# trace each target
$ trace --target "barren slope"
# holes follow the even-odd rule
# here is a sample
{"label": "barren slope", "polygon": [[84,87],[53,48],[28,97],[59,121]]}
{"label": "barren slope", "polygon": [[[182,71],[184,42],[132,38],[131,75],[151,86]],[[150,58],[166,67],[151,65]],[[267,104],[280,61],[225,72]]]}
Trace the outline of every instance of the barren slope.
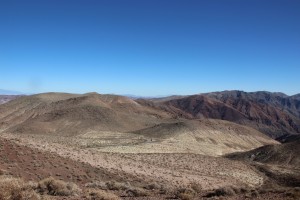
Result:
{"label": "barren slope", "polygon": [[76,135],[87,132],[90,130],[113,131],[126,131],[138,129],[153,125],[159,122],[161,118],[168,118],[168,113],[157,111],[158,110],[144,108],[134,101],[125,97],[110,95],[101,95],[93,93],[82,95],[52,93],[23,97],[4,105],[0,106],[0,115],[1,129],[6,129],[10,132],[15,133],[48,134],[71,135]]}
{"label": "barren slope", "polygon": [[[77,182],[76,178],[89,174],[81,179],[79,179],[79,183],[85,183],[93,178],[97,179],[107,180],[107,176],[112,175],[117,172],[112,178],[116,180],[121,180],[126,177],[129,180],[143,182],[142,179],[149,183],[154,182],[162,184],[167,184],[171,187],[179,187],[184,185],[188,185],[194,182],[199,183],[204,189],[212,189],[227,185],[240,185],[258,186],[263,183],[263,176],[250,168],[241,162],[233,162],[227,159],[193,154],[133,154],[103,153],[99,152],[94,149],[77,150],[66,147],[62,145],[44,142],[41,144],[34,140],[18,139],[14,141],[22,145],[14,145],[8,142],[4,143],[0,143],[6,152],[10,151],[8,155],[9,162],[3,161],[4,169],[10,169],[14,174],[21,173],[27,178],[39,179],[39,176],[29,176],[37,169],[36,173],[39,174],[41,179],[50,175],[67,179],[69,170],[64,168],[69,166],[73,170],[72,164],[76,168],[80,168],[69,174]],[[25,167],[28,163],[24,161],[28,156],[32,156],[32,163],[37,165],[31,165],[32,169],[28,169],[25,173],[17,170],[21,167]],[[80,162],[85,162],[95,168],[99,168],[104,174],[95,175],[95,170],[86,165],[86,170],[81,169],[85,165]],[[45,167],[55,165],[59,165],[49,171],[45,171]],[[11,161],[17,159],[18,167],[13,166]],[[71,160],[78,160],[79,164],[73,164]],[[23,149],[23,154],[18,154],[18,149]],[[58,162],[60,155],[64,163]],[[6,138],[13,140],[12,136]],[[43,159],[43,163],[38,161]],[[26,148],[21,146],[23,145],[27,146]],[[56,153],[58,157],[54,158]],[[2,156],[5,156],[3,151]],[[40,153],[41,151],[47,153]],[[51,154],[46,152],[52,152]]]}
{"label": "barren slope", "polygon": [[119,145],[103,147],[98,146],[98,149],[102,151],[136,153],[192,153],[216,156],[225,154],[231,152],[244,151],[268,144],[273,144],[277,143],[261,133],[253,129],[232,123],[220,120],[214,120],[210,120],[186,121],[187,120],[171,123],[163,123],[149,128],[143,129],[133,132],[137,138],[144,139],[144,142],[136,142],[135,145]]}

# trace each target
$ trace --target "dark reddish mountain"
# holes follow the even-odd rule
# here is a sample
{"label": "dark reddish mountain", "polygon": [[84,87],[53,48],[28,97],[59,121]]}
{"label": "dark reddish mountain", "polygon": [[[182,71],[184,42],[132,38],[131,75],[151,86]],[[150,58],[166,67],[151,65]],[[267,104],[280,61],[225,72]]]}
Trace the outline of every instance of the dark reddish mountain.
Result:
{"label": "dark reddish mountain", "polygon": [[253,92],[249,93],[240,91],[225,91],[223,92],[216,92],[182,97],[159,99],[152,99],[151,103],[139,100],[138,101],[147,105],[165,110],[171,113],[176,117],[181,117],[190,119],[209,118],[226,120],[237,123],[250,126],[274,138],[276,138],[288,134],[300,134],[300,101],[295,94],[295,96],[288,96],[282,93],[258,92]]}
{"label": "dark reddish mountain", "polygon": [[288,96],[282,93],[273,93],[264,91],[254,92],[249,92],[249,93],[241,91],[226,91],[222,92],[217,92],[205,94],[203,95],[216,99],[221,100],[222,102],[231,104],[235,105],[238,101],[239,100],[243,100],[247,101],[275,107],[278,109],[283,110],[297,117],[300,117],[300,94],[292,96]]}

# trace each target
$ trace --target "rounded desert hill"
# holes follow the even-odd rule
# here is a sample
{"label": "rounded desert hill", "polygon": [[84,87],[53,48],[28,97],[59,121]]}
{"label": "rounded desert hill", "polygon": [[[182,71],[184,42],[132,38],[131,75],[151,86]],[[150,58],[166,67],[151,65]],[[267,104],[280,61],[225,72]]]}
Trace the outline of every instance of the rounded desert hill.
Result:
{"label": "rounded desert hill", "polygon": [[147,127],[159,123],[160,118],[170,118],[167,113],[155,109],[151,109],[141,106],[133,100],[126,97],[111,95],[102,95],[94,93],[90,93],[81,95],[61,93],[47,93],[21,97],[4,105],[0,106],[0,116],[1,130],[6,129],[11,132],[20,133],[24,133],[29,132],[33,134],[48,133],[57,133],[67,135],[76,135],[89,128],[94,129],[114,131],[129,131]]}

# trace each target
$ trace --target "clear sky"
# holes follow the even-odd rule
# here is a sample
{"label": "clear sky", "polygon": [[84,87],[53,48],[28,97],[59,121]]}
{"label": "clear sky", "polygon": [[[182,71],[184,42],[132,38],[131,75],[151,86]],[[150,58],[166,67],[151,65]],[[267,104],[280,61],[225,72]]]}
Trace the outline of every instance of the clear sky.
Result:
{"label": "clear sky", "polygon": [[13,90],[29,93],[57,91],[58,92],[84,93],[93,91],[101,93],[131,94],[149,96],[177,94],[192,94],[213,91],[237,89],[247,91],[267,90],[284,92],[288,94],[300,93],[300,0],[294,0],[147,0],[12,0],[0,0],[0,89]]}

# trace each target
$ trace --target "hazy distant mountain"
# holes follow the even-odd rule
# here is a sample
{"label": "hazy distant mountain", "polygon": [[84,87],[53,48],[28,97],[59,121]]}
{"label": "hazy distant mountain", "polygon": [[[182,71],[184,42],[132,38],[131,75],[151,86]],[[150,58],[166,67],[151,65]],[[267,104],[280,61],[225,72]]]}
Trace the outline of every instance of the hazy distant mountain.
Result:
{"label": "hazy distant mountain", "polygon": [[0,89],[0,95],[20,95],[23,93],[16,91],[6,90]]}

